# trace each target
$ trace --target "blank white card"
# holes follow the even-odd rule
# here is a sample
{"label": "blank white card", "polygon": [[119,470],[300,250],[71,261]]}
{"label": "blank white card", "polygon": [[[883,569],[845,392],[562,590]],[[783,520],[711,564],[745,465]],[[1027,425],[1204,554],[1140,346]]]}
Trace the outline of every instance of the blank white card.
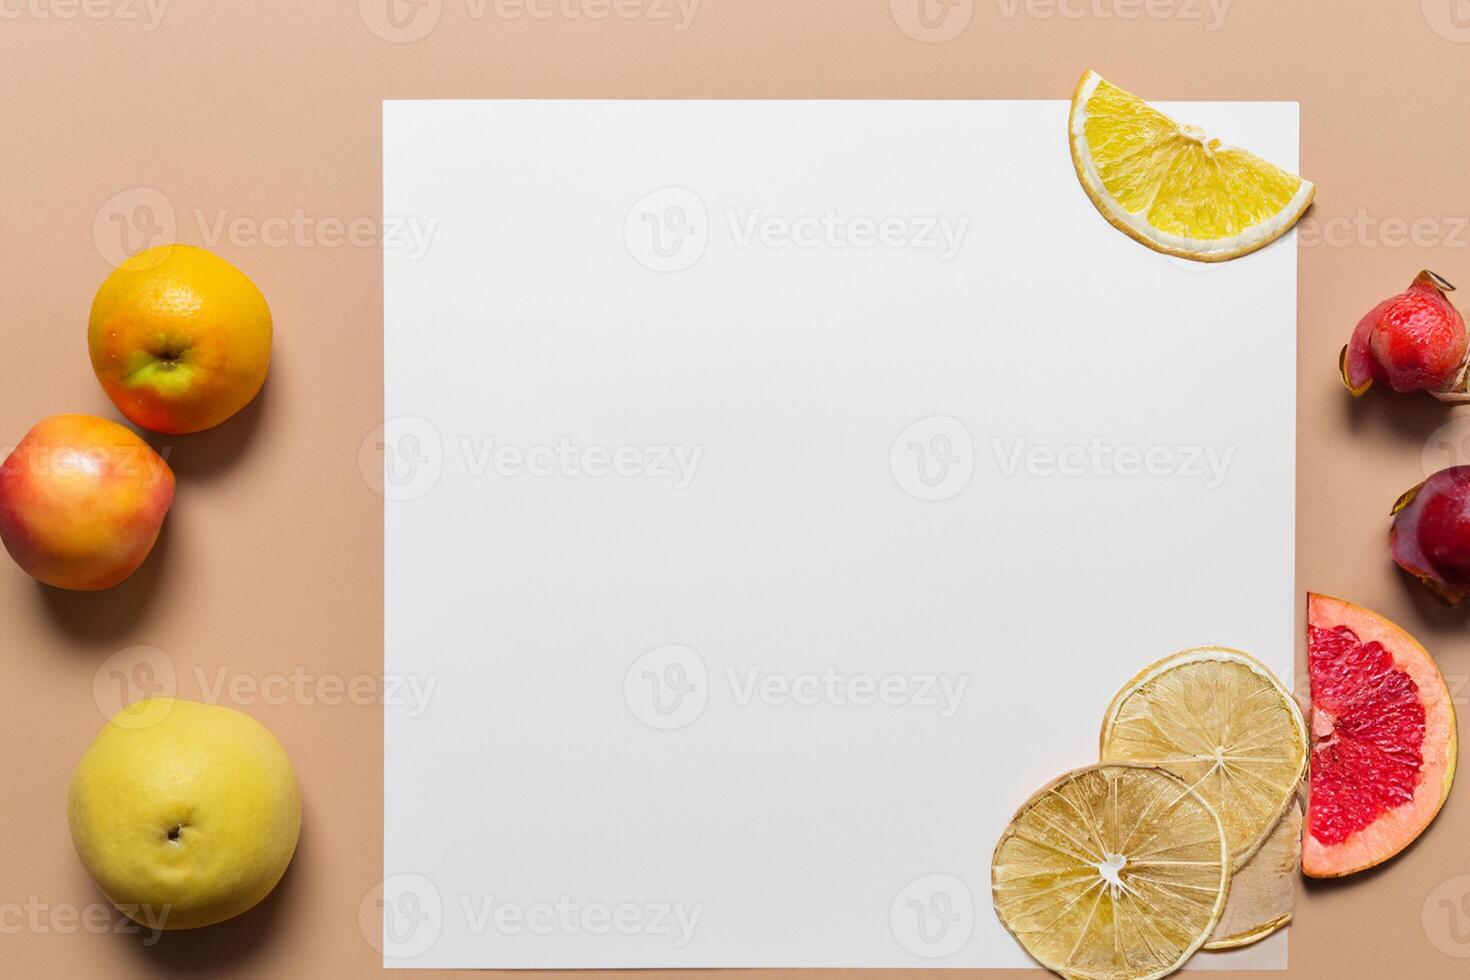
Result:
{"label": "blank white card", "polygon": [[[1289,678],[1293,652],[1295,248],[1292,238],[1226,265],[1201,266],[1153,253],[1107,226],[1079,189],[1068,154],[1065,102],[417,101],[384,104],[386,664],[384,963],[404,967],[1014,967],[1031,965],[991,911],[988,860],[1002,829],[1022,800],[1061,771],[1095,761],[1097,729],[1112,692],[1149,661],[1206,642],[1248,649]],[[1297,164],[1297,106],[1281,102],[1171,105],[1174,113],[1288,167]],[[1224,961],[1201,954],[1193,965],[1284,967],[1284,938]]]}

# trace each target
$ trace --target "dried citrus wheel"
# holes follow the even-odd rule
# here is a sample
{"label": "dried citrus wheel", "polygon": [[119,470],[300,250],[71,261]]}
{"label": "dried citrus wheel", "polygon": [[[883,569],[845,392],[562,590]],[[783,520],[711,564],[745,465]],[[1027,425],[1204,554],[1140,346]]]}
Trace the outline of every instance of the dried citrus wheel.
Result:
{"label": "dried citrus wheel", "polygon": [[1159,765],[1184,780],[1213,806],[1225,827],[1233,871],[1242,867],[1256,851],[1292,803],[1306,772],[1308,737],[1302,714],[1288,691],[1268,668],[1243,652],[1207,647],[1182,651],[1147,667],[1118,693],[1106,712],[1100,739],[1102,760]]}
{"label": "dried citrus wheel", "polygon": [[1103,764],[1072,771],[1046,786],[1023,805],[1000,838],[992,862],[993,901],[1003,925],[1040,964],[1066,977],[1090,980],[1150,980],[1172,973],[1208,939],[1222,914],[1229,885],[1228,860],[1223,828],[1210,804],[1176,777],[1156,767]]}
{"label": "dried citrus wheel", "polygon": [[1083,75],[1070,104],[1070,143],[1074,165],[1085,192],[1104,217],[1118,229],[1156,251],[1202,261],[1219,261],[1234,258],[1265,246],[1289,230],[1309,205],[1315,192],[1314,185],[1242,149],[1227,146],[1195,127],[1181,124],[1090,70]]}
{"label": "dried citrus wheel", "polygon": [[1238,948],[1260,941],[1288,924],[1292,916],[1295,883],[1301,855],[1303,817],[1300,805],[1294,802],[1258,851],[1243,867],[1232,875],[1227,903],[1215,931],[1202,948],[1208,951],[1220,951]]}

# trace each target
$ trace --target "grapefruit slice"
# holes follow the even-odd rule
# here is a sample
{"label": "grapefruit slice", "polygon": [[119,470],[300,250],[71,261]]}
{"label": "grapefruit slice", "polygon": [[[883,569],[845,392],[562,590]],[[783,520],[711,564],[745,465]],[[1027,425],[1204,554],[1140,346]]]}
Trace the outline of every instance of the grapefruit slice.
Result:
{"label": "grapefruit slice", "polygon": [[1233,871],[1242,868],[1273,830],[1294,800],[1306,772],[1308,736],[1304,720],[1292,696],[1271,671],[1249,655],[1225,648],[1205,647],[1186,650],[1154,663],[1135,677],[1116,695],[1105,715],[1100,740],[1102,760],[1157,765],[1186,781],[1216,810],[1226,831]]}
{"label": "grapefruit slice", "polygon": [[1401,628],[1367,609],[1330,596],[1308,595],[1308,661],[1312,707],[1312,754],[1308,807],[1302,855],[1302,872],[1313,877],[1339,877],[1378,865],[1403,850],[1427,828],[1441,808],[1452,786],[1457,762],[1456,720],[1448,689],[1439,670],[1425,649]]}
{"label": "grapefruit slice", "polygon": [[1175,971],[1210,937],[1224,908],[1230,880],[1225,834],[1216,813],[1201,796],[1176,777],[1156,767],[1102,764],[1068,772],[1038,792],[1022,806],[998,842],[992,862],[993,902],[1002,924],[1041,965],[1068,978],[1084,980],[1153,980]]}
{"label": "grapefruit slice", "polygon": [[1222,951],[1246,946],[1265,938],[1288,924],[1292,915],[1295,882],[1300,861],[1303,816],[1300,804],[1293,804],[1254,856],[1232,877],[1227,904],[1215,931],[1202,948],[1208,951]]}

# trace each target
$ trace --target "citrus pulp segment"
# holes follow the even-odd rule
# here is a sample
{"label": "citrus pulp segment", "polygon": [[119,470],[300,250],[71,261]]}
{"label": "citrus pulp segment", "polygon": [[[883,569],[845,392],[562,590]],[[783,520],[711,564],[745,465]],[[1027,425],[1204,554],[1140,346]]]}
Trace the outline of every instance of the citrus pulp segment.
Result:
{"label": "citrus pulp segment", "polygon": [[1312,762],[1302,860],[1303,873],[1315,877],[1337,877],[1375,866],[1403,850],[1429,826],[1447,799],[1455,777],[1458,753],[1457,724],[1452,700],[1441,671],[1424,648],[1400,627],[1370,610],[1336,598],[1313,594],[1308,597],[1308,658],[1312,708]]}
{"label": "citrus pulp segment", "polygon": [[1228,146],[1193,126],[1184,125],[1090,70],[1084,74],[1073,95],[1069,123],[1069,138],[1074,168],[1086,194],[1106,220],[1132,238],[1160,252],[1201,261],[1225,261],[1256,250],[1279,238],[1294,225],[1314,197],[1315,185],[1240,148]]}

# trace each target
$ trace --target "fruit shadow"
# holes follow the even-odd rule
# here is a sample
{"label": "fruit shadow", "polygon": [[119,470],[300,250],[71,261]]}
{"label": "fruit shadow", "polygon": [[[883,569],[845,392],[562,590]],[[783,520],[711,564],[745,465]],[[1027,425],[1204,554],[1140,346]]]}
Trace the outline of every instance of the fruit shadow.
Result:
{"label": "fruit shadow", "polygon": [[1349,426],[1358,435],[1374,424],[1385,426],[1399,436],[1416,438],[1421,441],[1427,440],[1436,430],[1450,421],[1456,406],[1437,400],[1422,392],[1402,393],[1394,392],[1385,385],[1376,383],[1365,395],[1355,398],[1344,392],[1342,401]]}
{"label": "fruit shadow", "polygon": [[[1451,605],[1438,597],[1413,575],[1397,568],[1395,578],[1406,593],[1420,619],[1430,623],[1436,631],[1451,634],[1470,626],[1470,612],[1464,607]],[[1434,646],[1426,639],[1426,646]]]}
{"label": "fruit shadow", "polygon": [[147,614],[159,589],[158,584],[167,566],[171,520],[165,519],[154,547],[141,566],[127,579],[110,589],[92,592],[72,591],[36,583],[42,604],[51,620],[65,633],[90,647],[108,645],[135,629]]}
{"label": "fruit shadow", "polygon": [[125,943],[134,955],[147,966],[149,972],[199,976],[214,976],[239,970],[269,946],[271,936],[282,932],[278,921],[289,918],[295,899],[297,867],[301,862],[307,834],[303,830],[296,853],[282,878],[269,895],[251,909],[233,918],[214,925],[195,929],[162,931],[151,946],[145,943],[153,936],[145,929]]}
{"label": "fruit shadow", "polygon": [[[254,438],[267,411],[273,384],[270,377],[252,402],[232,417],[214,428],[190,435],[164,435],[143,433],[148,442],[165,457],[179,484],[179,492],[188,492],[186,485],[191,481],[205,481],[225,473],[239,461]],[[272,376],[278,371],[273,365]]]}

